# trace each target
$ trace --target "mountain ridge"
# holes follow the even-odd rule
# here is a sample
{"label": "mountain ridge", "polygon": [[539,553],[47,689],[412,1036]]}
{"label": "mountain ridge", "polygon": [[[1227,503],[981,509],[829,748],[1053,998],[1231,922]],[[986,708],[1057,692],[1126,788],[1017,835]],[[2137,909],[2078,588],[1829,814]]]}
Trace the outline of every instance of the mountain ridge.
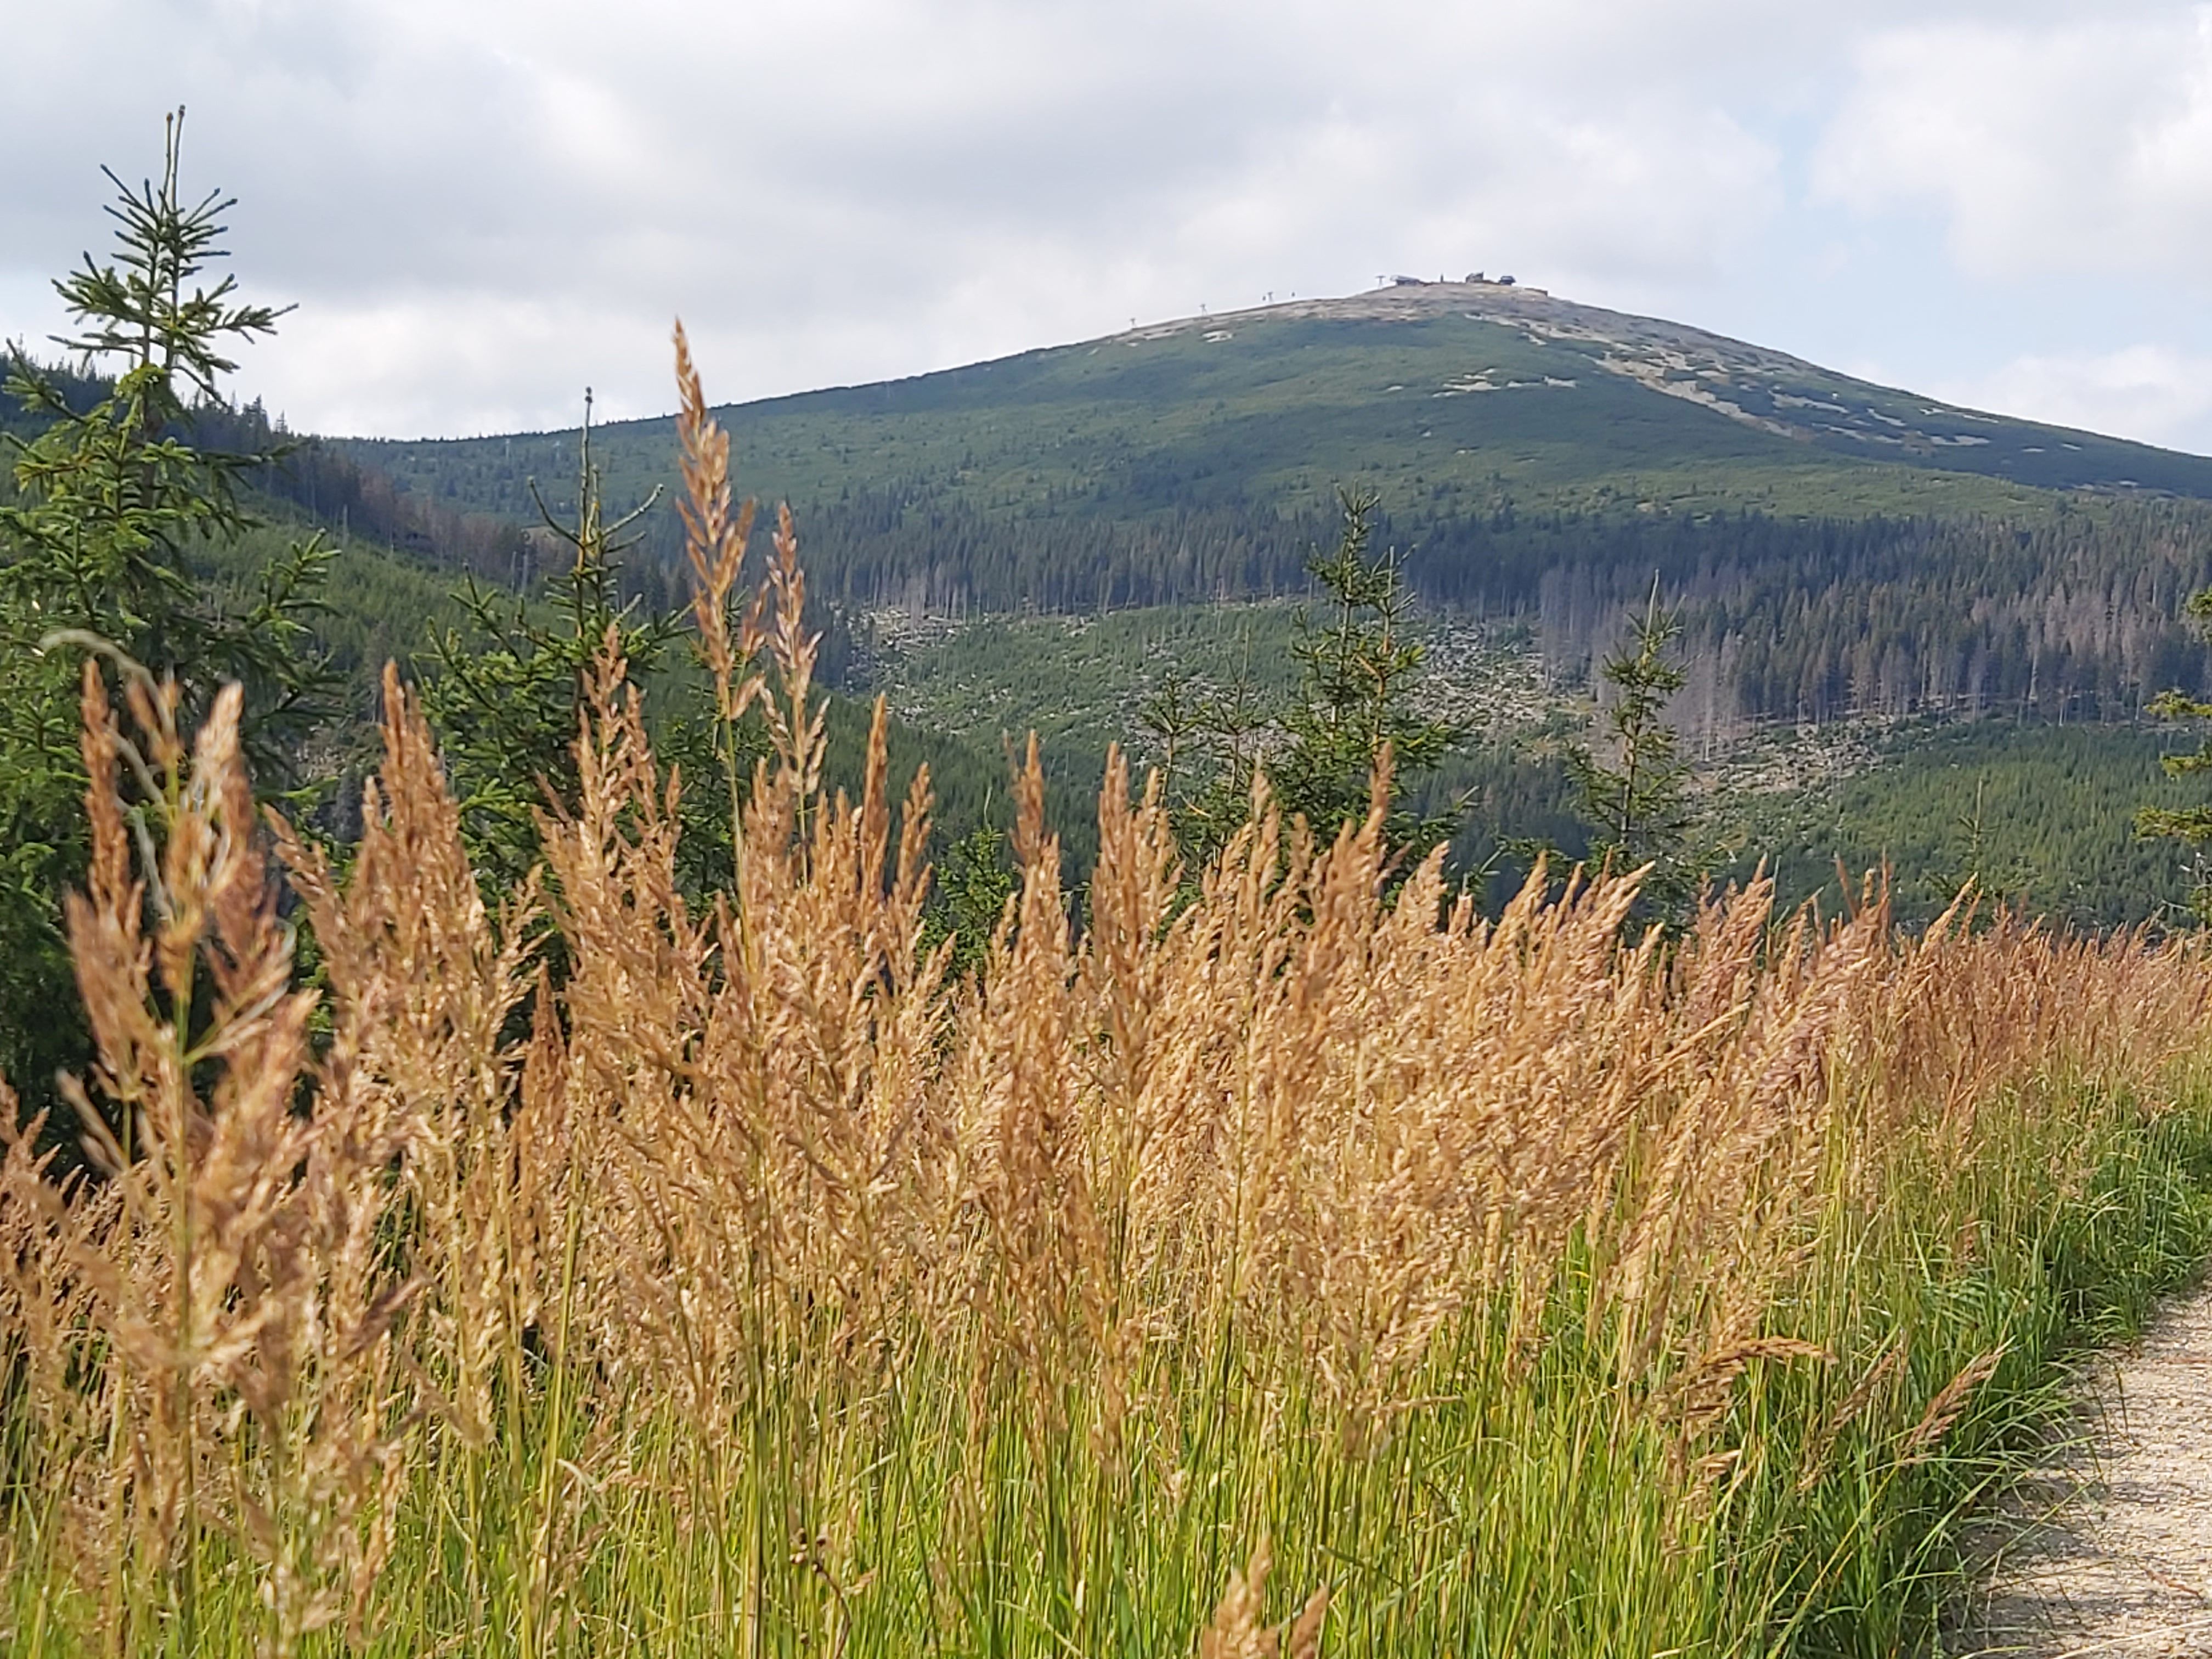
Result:
{"label": "mountain ridge", "polygon": [[[2036,509],[2021,490],[2212,498],[2212,458],[1960,406],[1850,377],[1798,357],[1687,325],[1586,305],[1526,287],[1471,282],[1411,284],[1188,317],[925,374],[723,404],[717,413],[744,438],[763,493],[805,501],[894,476],[936,475],[969,495],[962,471],[1031,472],[1095,494],[1101,507],[1145,512],[1170,503],[1117,484],[1135,456],[1219,435],[1194,432],[1188,404],[1256,426],[1230,469],[1248,497],[1309,507],[1323,498],[1312,473],[1388,473],[1367,451],[1383,441],[1462,488],[1488,482],[1520,505],[1622,510],[1737,507],[1793,514]],[[511,472],[503,489],[456,482],[491,445],[540,464],[532,475],[558,479],[557,453],[577,436],[573,428],[460,439],[332,441],[349,454],[466,507],[526,518],[529,500]],[[600,459],[613,482],[665,482],[669,416],[649,416],[597,428]],[[994,409],[1053,409],[1056,431],[923,433]],[[1116,427],[1111,415],[1146,403],[1170,418],[1157,434]],[[1529,391],[1582,395],[1572,414],[1530,408]],[[857,422],[860,434],[805,432],[784,444],[775,428]],[[1444,410],[1453,401],[1511,401],[1516,408],[1486,416]],[[1742,443],[1700,429],[1692,412],[1726,422]],[[1221,346],[1249,362],[1232,368],[1198,355]],[[896,435],[870,428],[896,416],[908,428]],[[1451,428],[1452,451],[1435,453],[1438,428]]]}
{"label": "mountain ridge", "polygon": [[[1536,343],[1604,347],[1596,368],[1774,435],[1813,443],[1841,438],[1875,454],[1889,450],[1939,461],[1943,451],[1994,448],[1988,429],[2014,428],[2054,440],[2060,449],[2085,456],[2093,444],[2143,459],[2146,471],[2166,471],[2171,461],[2185,464],[2195,487],[2172,492],[2212,497],[2212,458],[2079,428],[1960,405],[1839,373],[1802,357],[1691,325],[1571,301],[1539,287],[1472,278],[1459,282],[1402,279],[1358,295],[1298,299],[1136,327],[1101,337],[1107,342],[1170,338],[1197,329],[1202,336],[1264,321],[1297,319],[1404,321],[1455,314],[1522,331]],[[1816,385],[1860,395],[1859,409],[1755,383],[1759,377]],[[1496,385],[1438,388],[1431,396],[1522,388]],[[2123,477],[2103,487],[2138,489],[2163,488]],[[2023,447],[2033,454],[2051,453],[2047,445]],[[1984,470],[1953,461],[1944,470]],[[1832,418],[1815,419],[1798,410],[1816,410]],[[1732,398],[1712,389],[1716,385],[1739,394]],[[1942,431],[1963,424],[1980,430]]]}
{"label": "mountain ridge", "polygon": [[[2014,707],[2130,714],[2167,685],[2203,686],[2212,661],[2180,614],[2183,598],[2212,580],[2212,459],[1957,408],[1705,331],[1493,283],[1440,282],[1176,319],[929,374],[723,406],[740,489],[796,510],[814,590],[832,605],[945,616],[1027,611],[1074,612],[1302,592],[1309,556],[1331,533],[1338,486],[1376,489],[1382,534],[1429,601],[1533,627],[1552,672],[1577,678],[1655,579],[1680,603],[1714,724]],[[350,441],[337,447],[418,498],[520,525],[534,514],[533,479],[557,505],[579,463],[574,432],[467,440]],[[615,507],[673,486],[673,426],[665,417],[594,428],[592,456]],[[642,560],[682,582],[681,529],[665,500],[643,522]]]}

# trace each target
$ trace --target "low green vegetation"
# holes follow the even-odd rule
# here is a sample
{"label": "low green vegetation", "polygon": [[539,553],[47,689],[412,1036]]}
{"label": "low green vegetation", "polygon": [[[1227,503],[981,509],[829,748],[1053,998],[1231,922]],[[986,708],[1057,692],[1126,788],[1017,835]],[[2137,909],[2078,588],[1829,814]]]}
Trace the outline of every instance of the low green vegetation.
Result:
{"label": "low green vegetation", "polygon": [[1840,776],[1743,797],[1726,809],[1742,848],[1734,874],[1742,879],[1757,857],[1765,856],[1787,897],[1817,896],[1831,915],[1843,902],[1837,871],[1890,870],[1899,915],[1923,921],[1942,912],[1970,879],[1990,901],[2068,927],[2100,928],[2148,922],[2171,927],[2187,924],[2193,877],[2188,859],[2173,844],[2137,834],[2136,809],[2146,802],[2178,807],[2199,797],[2191,782],[2161,777],[2158,760],[2179,746],[2178,733],[2154,726],[2057,726],[1997,721],[1904,729],[1863,738]]}

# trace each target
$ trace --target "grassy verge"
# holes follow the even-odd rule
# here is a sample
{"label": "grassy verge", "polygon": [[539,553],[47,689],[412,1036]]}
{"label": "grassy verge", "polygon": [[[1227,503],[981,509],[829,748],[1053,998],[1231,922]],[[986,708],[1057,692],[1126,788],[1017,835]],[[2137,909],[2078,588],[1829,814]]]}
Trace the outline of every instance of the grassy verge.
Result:
{"label": "grassy verge", "polygon": [[[1496,1322],[1470,1314],[1446,1332],[1381,1423],[1352,1423],[1309,1375],[1257,1353],[1160,1346],[1133,1390],[1152,1407],[1122,1423],[1110,1453],[1097,1440],[1108,1403],[1080,1386],[1060,1391],[1061,1422],[1038,1434],[1026,1398],[975,1392],[976,1356],[927,1331],[860,1364],[795,1363],[709,1448],[691,1420],[573,1378],[594,1404],[554,1423],[551,1378],[523,1355],[501,1431],[477,1450],[443,1437],[395,1493],[396,1545],[358,1650],[678,1653],[1187,1653],[1261,1535],[1272,1541],[1270,1616],[1285,1620],[1328,1586],[1327,1653],[1900,1652],[1923,1648],[1958,1570],[1961,1523],[2010,1474],[2057,1402],[2053,1364],[2072,1344],[2121,1336],[2212,1247],[2212,1112],[2201,1091],[2166,1113],[2061,1085],[2002,1103],[2003,1157],[1901,1179],[1881,1212],[1835,1215],[1787,1322],[1836,1355],[1814,1367],[1753,1360],[1686,1483],[1680,1427],[1624,1392],[1583,1339],[1589,1284],[1564,1288],[1547,1313],[1554,1339],[1525,1374],[1501,1367]],[[21,1654],[95,1651],[102,1597],[52,1555],[54,1494],[19,1489],[9,1542],[9,1645]],[[255,1564],[214,1539],[204,1541],[197,1652],[248,1654],[269,1634]],[[183,1650],[157,1583],[137,1583],[137,1649]],[[2003,1357],[1947,1425],[1947,1389],[1993,1352]],[[2094,1170],[2070,1192],[2047,1172],[2081,1169],[2087,1121]]]}
{"label": "grassy verge", "polygon": [[[419,716],[389,687],[381,784],[347,874],[279,838],[329,981],[326,1042],[291,960],[226,708],[188,746],[155,694],[138,699],[142,781],[96,684],[87,694],[94,859],[71,937],[102,1057],[86,1102],[107,1129],[105,1180],[58,1188],[18,1138],[0,1169],[0,1638],[9,1652],[910,1655],[1893,1654],[1930,1641],[1967,1516],[2032,1448],[2067,1346],[2124,1333],[2212,1247],[2212,1097],[2197,1062],[2212,969],[2195,949],[1945,925],[1904,934],[1876,903],[1826,927],[1778,925],[1763,886],[1717,901],[1679,941],[1623,937],[1632,883],[1526,893],[1494,924],[1445,896],[1435,865],[1381,904],[1379,823],[1320,849],[1268,823],[1232,846],[1186,904],[1164,816],[1109,775],[1082,931],[1072,927],[1034,761],[1018,789],[1023,888],[974,979],[921,952],[921,801],[894,845],[879,728],[856,803],[820,795],[818,738],[787,716],[723,902],[694,915],[674,883],[676,826],[643,726],[609,664],[580,748],[581,797],[547,836],[547,886],[486,909]],[[535,965],[545,927],[560,932],[560,983]]]}

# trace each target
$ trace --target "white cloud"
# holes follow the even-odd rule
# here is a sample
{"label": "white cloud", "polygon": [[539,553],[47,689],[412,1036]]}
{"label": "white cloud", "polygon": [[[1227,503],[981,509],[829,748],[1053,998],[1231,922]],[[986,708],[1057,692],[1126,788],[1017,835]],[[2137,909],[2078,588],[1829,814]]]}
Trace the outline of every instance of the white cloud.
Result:
{"label": "white cloud", "polygon": [[[661,351],[620,362],[684,310],[724,392],[750,394],[915,370],[1278,292],[1360,287],[1376,270],[1488,265],[1598,285],[1698,281],[1777,204],[1778,154],[1720,103],[1695,37],[1743,17],[1748,0],[1701,0],[1672,9],[1689,42],[1629,0],[1405,8],[1381,22],[1319,0],[760,0],[742,7],[652,0],[622,13],[567,0],[82,0],[33,26],[0,68],[0,137],[18,152],[70,116],[92,52],[103,52],[104,106],[146,114],[100,132],[102,159],[144,171],[163,104],[191,102],[190,173],[238,192],[238,268],[258,291],[303,302],[280,342],[257,350],[247,382],[307,425],[463,430],[485,420],[566,421],[581,381],[596,377],[617,409],[665,406]],[[0,187],[0,272],[54,268],[99,230],[90,160],[66,179]]]}
{"label": "white cloud", "polygon": [[1938,214],[1955,258],[1977,276],[2002,280],[2031,274],[2144,271],[2201,284],[2212,270],[2212,6],[2171,7],[2154,15],[2119,9],[2061,25],[1949,21],[1880,32],[1858,50],[1855,82],[1826,136],[1814,164],[1817,189],[1863,213],[1918,206]]}
{"label": "white cloud", "polygon": [[[1820,164],[1824,212],[1840,219],[1925,201],[1995,246],[2068,152],[2038,132],[2025,183],[1998,165],[2033,122],[1997,79],[2024,75],[2046,92],[2084,30],[2105,54],[2076,125],[2094,137],[2126,122],[2124,77],[2155,48],[2172,110],[2197,108],[2172,41],[2199,42],[2191,10],[2155,0],[2110,0],[2093,28],[2069,0],[1947,0],[1932,30],[1928,0],[1865,0],[1850,9],[1723,0],[1413,0],[1375,14],[1318,0],[636,0],[615,13],[584,0],[73,0],[14,21],[0,71],[0,147],[54,160],[0,174],[0,332],[37,331],[46,319],[19,296],[102,235],[96,160],[135,176],[154,161],[161,108],[189,101],[188,175],[236,192],[236,269],[257,295],[301,302],[279,341],[255,349],[241,383],[308,427],[396,433],[568,422],[586,380],[611,415],[665,408],[667,321],[684,313],[717,396],[744,397],[908,373],[1276,294],[1354,289],[1382,270],[1508,270],[1583,299],[1698,319],[1715,293],[1777,283],[1802,149],[1844,101]],[[2199,129],[2164,117],[2131,155],[2139,222],[2196,198]],[[96,76],[106,116],[85,145],[82,88]],[[2109,158],[2085,161],[2073,195],[2089,199]],[[1992,40],[2014,54],[1978,81],[1977,55]]]}

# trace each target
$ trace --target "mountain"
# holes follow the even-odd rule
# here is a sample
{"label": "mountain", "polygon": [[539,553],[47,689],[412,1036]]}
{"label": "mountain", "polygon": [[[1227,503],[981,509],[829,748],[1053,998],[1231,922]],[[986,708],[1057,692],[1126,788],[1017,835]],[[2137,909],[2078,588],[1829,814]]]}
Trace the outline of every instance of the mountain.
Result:
{"label": "mountain", "polygon": [[[2203,684],[2212,665],[2178,613],[2181,597],[2212,579],[2212,459],[1953,407],[1681,325],[1581,306],[1530,288],[1475,282],[1413,284],[1179,321],[914,378],[728,407],[742,487],[794,505],[817,591],[849,606],[935,613],[1099,609],[1301,591],[1307,552],[1329,533],[1336,486],[1375,488],[1412,580],[1438,605],[1528,623],[1557,673],[1577,676],[1653,579],[1685,607],[1705,724],[2020,708],[2077,715],[2130,714],[2166,684]],[[527,520],[533,477],[557,497],[578,465],[575,431],[452,441],[343,442],[343,453],[409,496],[463,514]],[[664,418],[596,428],[592,456],[617,502],[672,483],[673,427]],[[677,560],[678,529],[665,505],[648,518],[648,556]]]}
{"label": "mountain", "polygon": [[[1333,483],[1376,485],[1407,570],[1427,596],[1436,711],[1464,724],[1474,741],[1431,785],[1429,807],[1475,802],[1460,839],[1465,868],[1480,868],[1502,835],[1579,842],[1555,741],[1587,705],[1576,684],[1654,575],[1685,615],[1690,685],[1672,712],[1732,805],[1741,875],[1768,857],[1794,900],[1848,866],[1893,861],[1907,915],[1939,908],[1966,872],[2049,915],[2100,926],[2167,914],[2188,884],[2172,853],[2132,839],[2134,803],[2195,799],[2153,764],[2180,736],[2140,726],[2140,703],[2162,686],[2212,684],[2203,643],[2180,618],[2182,600],[2212,579],[2206,460],[1953,409],[1708,333],[1495,285],[1428,284],[1164,325],[931,376],[728,408],[745,488],[794,501],[813,591],[832,599],[830,665],[849,690],[890,696],[900,769],[930,757],[951,836],[1005,811],[1002,739],[1038,729],[1074,872],[1088,865],[1089,797],[1108,741],[1141,739],[1139,711],[1166,672],[1284,690],[1295,604],[1220,605],[1218,599],[1297,593],[1307,549],[1331,534]],[[242,591],[259,555],[317,523],[344,545],[320,632],[366,698],[386,656],[416,661],[462,577],[528,586],[556,549],[528,531],[533,474],[557,507],[574,489],[576,432],[416,445],[307,440],[260,484],[279,523],[203,574]],[[592,453],[617,499],[669,483],[673,429],[661,420],[596,429]],[[679,602],[685,578],[672,514],[652,512],[629,580],[659,605]],[[278,436],[253,407],[200,412],[199,441],[252,450]],[[861,703],[835,706],[848,765]],[[1841,721],[1812,744],[1789,723]]]}
{"label": "mountain", "polygon": [[[2212,496],[2212,459],[1953,407],[1835,374],[1785,355],[1680,325],[1575,304],[1528,287],[1439,282],[1185,319],[931,374],[761,401],[722,410],[757,488],[799,504],[924,477],[966,502],[1028,512],[1063,503],[1141,512],[1235,501],[1296,510],[1334,481],[1508,494],[1522,509],[1617,505],[1831,514],[2029,507],[2047,489]],[[560,479],[574,465],[574,431],[465,440],[347,443],[347,450],[418,489],[465,507],[521,514],[530,506],[523,478]],[[594,440],[611,483],[669,477],[670,422],[650,419],[599,428]]]}

